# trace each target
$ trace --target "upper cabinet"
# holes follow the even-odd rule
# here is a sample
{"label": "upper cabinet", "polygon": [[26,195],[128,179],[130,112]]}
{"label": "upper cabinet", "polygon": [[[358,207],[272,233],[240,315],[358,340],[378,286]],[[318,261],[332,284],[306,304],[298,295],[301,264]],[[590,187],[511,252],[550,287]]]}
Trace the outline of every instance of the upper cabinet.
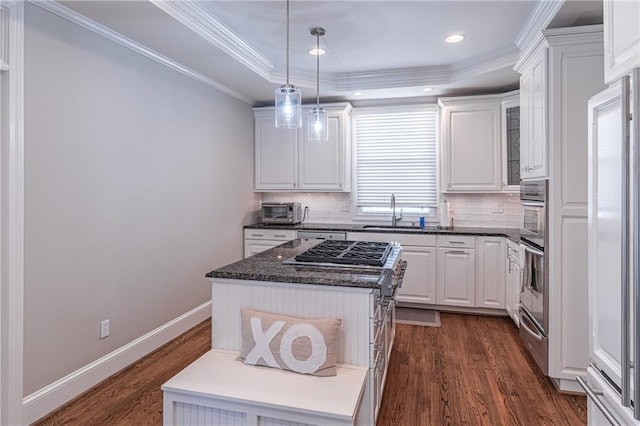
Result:
{"label": "upper cabinet", "polygon": [[[512,93],[507,95],[496,95],[440,98],[438,102],[441,110],[441,148],[442,156],[441,171],[443,192],[500,192],[508,190],[516,190],[519,185],[519,173],[509,173],[509,161],[508,153],[513,151],[512,147],[507,146],[506,113],[508,108],[518,107],[518,97]],[[508,99],[513,101],[504,103]],[[514,120],[511,124],[519,122]],[[515,114],[513,110],[508,111]],[[517,152],[519,147],[515,146]]]}
{"label": "upper cabinet", "polygon": [[503,183],[506,183],[507,190],[514,192],[519,192],[520,180],[520,152],[521,148],[520,129],[520,105],[519,90],[506,94],[502,101],[501,108],[502,112],[501,116],[502,122],[501,128],[502,132],[502,156],[503,160],[502,175]]}
{"label": "upper cabinet", "polygon": [[299,129],[275,129],[274,109],[271,107],[254,109],[255,127],[255,178],[254,187],[255,191],[270,192],[290,191],[319,192],[348,192],[351,188],[351,150],[350,146],[351,132],[351,104],[323,104],[329,115],[329,140],[324,142],[308,141],[306,116],[310,107],[303,108],[303,127]]}
{"label": "upper cabinet", "polygon": [[610,83],[630,72],[633,68],[640,67],[640,2],[634,1],[605,0],[603,4],[604,34],[605,82]]}
{"label": "upper cabinet", "polygon": [[[602,85],[602,25],[586,26],[545,30],[532,46],[524,50],[514,69],[521,74],[520,84],[520,171],[522,180],[547,179],[552,175],[550,157],[556,162],[562,162],[562,166],[568,169],[580,167],[580,172],[575,172],[577,181],[583,179],[586,183],[586,150],[586,105],[590,96],[597,92]],[[572,141],[570,145],[560,148],[559,141],[567,139]],[[581,126],[583,121],[585,125],[584,130]]]}
{"label": "upper cabinet", "polygon": [[520,175],[522,179],[535,179],[548,177],[546,118],[547,98],[547,48],[540,48],[533,55],[521,71],[520,86],[520,115],[521,119],[520,138]]}

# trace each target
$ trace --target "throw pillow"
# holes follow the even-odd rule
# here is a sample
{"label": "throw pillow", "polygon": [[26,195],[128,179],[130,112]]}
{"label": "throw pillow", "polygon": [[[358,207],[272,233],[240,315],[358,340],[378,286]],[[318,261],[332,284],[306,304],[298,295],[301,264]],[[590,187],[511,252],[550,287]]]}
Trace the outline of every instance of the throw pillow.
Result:
{"label": "throw pillow", "polygon": [[293,371],[299,373],[321,376],[336,376],[337,342],[341,319],[335,318],[329,318],[307,319],[273,314],[249,309],[241,308],[242,350],[238,358],[246,364],[265,366]]}

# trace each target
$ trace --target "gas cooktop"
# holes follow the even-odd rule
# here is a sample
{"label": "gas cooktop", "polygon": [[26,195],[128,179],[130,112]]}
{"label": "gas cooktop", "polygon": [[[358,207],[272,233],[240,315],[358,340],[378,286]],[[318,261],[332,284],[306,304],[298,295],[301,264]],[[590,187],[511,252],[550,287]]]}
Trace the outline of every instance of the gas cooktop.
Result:
{"label": "gas cooktop", "polygon": [[393,243],[383,242],[353,241],[335,240],[325,240],[319,244],[300,254],[295,257],[295,262],[302,262],[310,264],[330,264],[353,265],[382,267],[385,263],[393,247]]}

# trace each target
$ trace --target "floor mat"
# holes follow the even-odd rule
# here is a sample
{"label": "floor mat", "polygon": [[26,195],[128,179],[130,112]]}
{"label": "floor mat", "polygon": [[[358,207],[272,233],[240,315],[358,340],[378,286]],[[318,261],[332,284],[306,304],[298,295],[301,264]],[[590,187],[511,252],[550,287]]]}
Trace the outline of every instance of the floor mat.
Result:
{"label": "floor mat", "polygon": [[422,309],[396,307],[396,322],[402,324],[406,324],[435,327],[440,327],[440,316],[438,311]]}

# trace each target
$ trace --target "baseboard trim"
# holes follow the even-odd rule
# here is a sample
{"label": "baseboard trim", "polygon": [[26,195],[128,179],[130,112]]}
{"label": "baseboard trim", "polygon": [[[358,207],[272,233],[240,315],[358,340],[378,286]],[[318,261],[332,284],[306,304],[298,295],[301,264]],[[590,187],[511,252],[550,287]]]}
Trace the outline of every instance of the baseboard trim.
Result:
{"label": "baseboard trim", "polygon": [[[579,395],[585,395],[585,392],[575,379],[565,379],[550,377],[554,385],[559,392],[564,394]],[[587,377],[582,376],[584,380]]]}
{"label": "baseboard trim", "polygon": [[142,336],[87,365],[52,383],[29,395],[23,399],[23,416],[24,424],[29,424],[37,420],[124,368],[203,321],[211,316],[211,301],[208,301]]}
{"label": "baseboard trim", "polygon": [[508,317],[509,315],[506,310],[500,309],[468,307],[429,304],[410,302],[399,300],[397,304],[398,307],[402,307],[424,309],[432,310],[442,312],[446,312],[464,314],[478,315],[493,316]]}

